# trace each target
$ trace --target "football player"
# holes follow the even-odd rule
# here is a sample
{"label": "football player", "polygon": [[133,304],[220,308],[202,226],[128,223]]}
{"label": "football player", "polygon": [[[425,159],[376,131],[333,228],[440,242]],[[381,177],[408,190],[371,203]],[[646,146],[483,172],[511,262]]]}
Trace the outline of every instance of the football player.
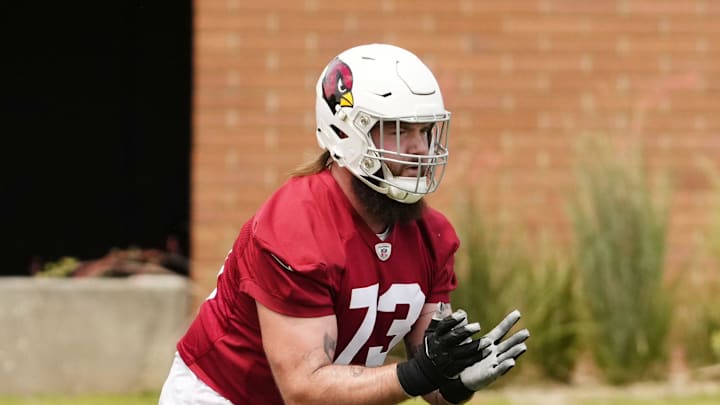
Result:
{"label": "football player", "polygon": [[[481,326],[468,320],[464,310],[450,310],[450,293],[455,289],[454,256],[459,246],[458,236],[445,216],[425,203],[424,196],[437,190],[447,163],[450,113],[445,109],[440,87],[430,69],[412,52],[389,44],[369,44],[347,49],[328,63],[316,84],[316,137],[322,152],[318,159],[297,170],[243,225],[217,277],[217,286],[200,308],[199,313],[177,345],[176,355],[161,393],[160,404],[394,404],[414,396],[422,396],[431,403],[460,403],[510,369],[526,349],[527,329],[504,338],[521,316],[516,310],[484,336],[476,336]],[[406,361],[388,360],[390,350],[403,340],[408,353]]]}

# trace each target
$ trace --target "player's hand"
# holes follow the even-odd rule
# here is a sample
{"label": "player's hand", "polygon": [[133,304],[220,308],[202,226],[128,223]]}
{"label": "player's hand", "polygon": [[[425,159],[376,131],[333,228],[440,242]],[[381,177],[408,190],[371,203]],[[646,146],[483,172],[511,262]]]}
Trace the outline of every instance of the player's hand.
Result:
{"label": "player's hand", "polygon": [[528,350],[524,342],[529,338],[530,334],[527,329],[520,330],[504,341],[501,341],[510,330],[519,320],[521,316],[520,312],[516,310],[506,316],[496,327],[482,338],[489,338],[492,342],[488,348],[490,353],[479,361],[461,372],[459,378],[440,387],[440,391],[444,398],[451,403],[458,403],[470,398],[474,392],[484,388],[514,367],[518,358]]}
{"label": "player's hand", "polygon": [[480,330],[480,325],[476,323],[467,324],[467,315],[464,310],[459,310],[446,317],[441,319],[434,317],[425,333],[422,346],[412,359],[398,364],[397,371],[399,380],[405,392],[412,396],[424,395],[433,391],[457,377],[458,373],[469,366],[478,362],[489,353],[488,347],[491,343],[490,339],[471,340],[471,336]]}
{"label": "player's hand", "polygon": [[468,324],[466,311],[459,309],[449,316],[442,318],[440,306],[425,332],[426,354],[434,364],[439,365],[445,378],[455,378],[462,370],[490,354],[489,346],[493,343],[489,338],[483,338],[473,341],[471,337],[481,329],[478,323]]}
{"label": "player's hand", "polygon": [[527,347],[524,342],[528,339],[530,335],[527,329],[520,330],[504,341],[501,341],[509,331],[519,320],[521,316],[520,312],[516,310],[509,314],[491,331],[485,337],[491,339],[490,351],[489,355],[460,373],[460,379],[466,387],[474,391],[481,389],[488,385],[514,367],[518,358],[527,351]]}

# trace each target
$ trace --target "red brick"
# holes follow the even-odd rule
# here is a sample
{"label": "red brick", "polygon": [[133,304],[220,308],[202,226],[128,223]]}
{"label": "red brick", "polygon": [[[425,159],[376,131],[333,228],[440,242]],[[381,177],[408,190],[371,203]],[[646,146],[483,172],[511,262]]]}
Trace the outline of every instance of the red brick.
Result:
{"label": "red brick", "polygon": [[296,165],[319,152],[314,137],[314,88],[319,72],[336,53],[359,42],[390,41],[415,51],[435,71],[452,114],[450,165],[440,190],[427,199],[457,221],[461,217],[454,207],[467,192],[484,196],[490,220],[498,220],[503,212],[512,214],[510,224],[526,227],[532,233],[550,232],[555,238],[571,243],[570,225],[565,206],[575,194],[574,164],[578,161],[575,148],[580,135],[591,132],[627,144],[641,139],[646,151],[645,166],[653,173],[666,173],[674,180],[667,266],[672,272],[705,254],[696,244],[697,235],[706,230],[709,213],[718,208],[710,177],[700,168],[705,161],[720,169],[720,71],[720,1],[630,0],[619,2],[581,2],[570,0],[520,0],[495,2],[414,0],[348,2],[207,0],[195,4],[192,244],[193,275],[202,290],[211,291],[220,265],[239,228]]}

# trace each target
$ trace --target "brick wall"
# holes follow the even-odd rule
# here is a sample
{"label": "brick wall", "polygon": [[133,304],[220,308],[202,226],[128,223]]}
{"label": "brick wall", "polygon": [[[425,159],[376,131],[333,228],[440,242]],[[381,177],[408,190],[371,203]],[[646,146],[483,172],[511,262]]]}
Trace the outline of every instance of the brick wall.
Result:
{"label": "brick wall", "polygon": [[567,231],[567,218],[563,205],[572,187],[573,144],[580,134],[592,132],[624,141],[641,141],[646,149],[650,168],[668,170],[675,180],[670,241],[670,267],[680,269],[699,256],[696,245],[713,209],[711,188],[700,167],[705,160],[720,169],[720,4],[713,0],[627,0],[623,1],[527,0],[496,1],[450,0],[287,1],[201,0],[195,1],[195,36],[192,199],[192,266],[200,297],[210,291],[223,260],[242,223],[285,178],[287,171],[318,152],[314,136],[314,83],[325,64],[340,51],[363,42],[390,42],[414,51],[433,69],[443,88],[447,107],[454,115],[451,127],[451,160],[441,189],[429,200],[453,218],[453,208],[463,190],[470,188],[484,195],[488,204],[533,227]]}

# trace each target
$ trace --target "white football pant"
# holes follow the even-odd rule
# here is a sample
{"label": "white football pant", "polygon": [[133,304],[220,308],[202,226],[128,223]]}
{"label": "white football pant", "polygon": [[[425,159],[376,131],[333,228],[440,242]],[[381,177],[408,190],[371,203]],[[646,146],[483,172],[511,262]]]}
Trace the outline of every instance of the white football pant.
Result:
{"label": "white football pant", "polygon": [[159,400],[159,405],[233,405],[230,401],[226,399],[216,392],[197,377],[187,366],[176,351],[167,379],[162,388]]}

